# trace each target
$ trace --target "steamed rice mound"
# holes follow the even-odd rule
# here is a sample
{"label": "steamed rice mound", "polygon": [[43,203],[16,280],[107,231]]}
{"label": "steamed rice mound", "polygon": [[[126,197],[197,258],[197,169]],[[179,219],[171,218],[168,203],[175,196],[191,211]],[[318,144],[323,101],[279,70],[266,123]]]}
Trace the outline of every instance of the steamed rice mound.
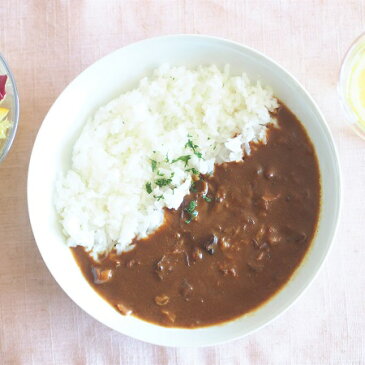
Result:
{"label": "steamed rice mound", "polygon": [[83,245],[94,257],[115,248],[118,253],[129,249],[134,238],[144,238],[163,223],[165,207],[175,209],[179,207],[184,197],[189,191],[194,173],[213,173],[215,163],[241,160],[244,155],[250,153],[249,142],[265,142],[267,125],[275,122],[270,113],[279,106],[271,90],[258,82],[252,83],[245,74],[231,77],[228,65],[221,72],[215,65],[192,68],[163,66],[154,71],[151,76],[140,81],[138,87],[121,95],[96,111],[93,117],[87,121],[81,134],[73,148],[71,168],[57,180],[55,206],[69,246]]}

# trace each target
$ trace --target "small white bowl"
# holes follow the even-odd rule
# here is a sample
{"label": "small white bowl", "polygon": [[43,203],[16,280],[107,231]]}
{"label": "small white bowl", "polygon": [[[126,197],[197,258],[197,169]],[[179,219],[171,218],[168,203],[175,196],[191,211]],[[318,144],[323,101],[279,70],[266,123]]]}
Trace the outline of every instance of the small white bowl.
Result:
{"label": "small white bowl", "polygon": [[[340,174],[338,160],[333,140],[324,118],[313,100],[296,79],[272,60],[252,49],[230,41],[206,36],[176,35],[149,39],[127,46],[112,53],[93,64],[68,85],[55,102],[49,111],[38,134],[31,157],[28,176],[28,206],[31,224],[38,247],[45,262],[55,279],[72,300],[93,317],[116,331],[147,342],[169,346],[199,346],[212,345],[241,337],[263,326],[285,311],[310,284],[325,259],[334,237],[340,211]],[[77,138],[86,119],[99,107],[114,97],[136,85],[139,79],[164,62],[176,65],[216,64],[222,66],[229,63],[234,73],[247,72],[252,79],[260,79],[266,84],[271,85],[276,96],[290,108],[304,125],[315,147],[319,160],[322,184],[322,204],[318,230],[311,247],[302,264],[285,287],[267,303],[251,313],[229,322],[199,329],[180,329],[166,328],[145,322],[132,316],[126,317],[119,314],[93,290],[84,278],[65,243],[53,204],[53,195],[56,176],[70,165],[71,148]]]}

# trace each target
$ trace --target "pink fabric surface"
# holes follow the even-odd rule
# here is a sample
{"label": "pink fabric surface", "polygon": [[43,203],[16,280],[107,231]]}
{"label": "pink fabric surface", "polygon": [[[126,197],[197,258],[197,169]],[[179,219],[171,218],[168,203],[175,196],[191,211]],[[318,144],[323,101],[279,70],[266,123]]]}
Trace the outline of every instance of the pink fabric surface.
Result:
{"label": "pink fabric surface", "polygon": [[[238,0],[193,1],[183,0],[141,0],[111,1],[85,0],[74,1],[0,0],[0,51],[8,60],[17,80],[21,101],[20,127],[12,150],[0,169],[0,364],[271,364],[365,364],[365,246],[364,233],[365,203],[365,143],[346,126],[336,91],[337,76],[341,60],[348,46],[365,28],[365,1],[319,0],[278,1]],[[344,197],[341,222],[334,246],[323,268],[310,288],[284,315],[263,329],[243,339],[210,348],[173,349],[146,344],[116,333],[89,317],[68,298],[50,275],[39,254],[29,225],[26,202],[26,175],[30,153],[36,134],[47,111],[62,89],[82,70],[102,56],[129,43],[149,37],[174,33],[195,33],[221,36],[249,45],[272,57],[296,76],[308,89],[320,106],[334,135],[342,164]]]}

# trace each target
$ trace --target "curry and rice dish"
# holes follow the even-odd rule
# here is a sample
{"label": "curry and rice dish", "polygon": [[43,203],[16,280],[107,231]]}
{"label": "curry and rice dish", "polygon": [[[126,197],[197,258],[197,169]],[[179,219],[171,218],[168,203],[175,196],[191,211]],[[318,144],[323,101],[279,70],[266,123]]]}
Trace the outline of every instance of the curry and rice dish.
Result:
{"label": "curry and rice dish", "polygon": [[190,69],[165,65],[154,71],[151,77],[141,80],[137,88],[122,95],[100,109],[86,124],[73,150],[72,167],[58,180],[55,203],[68,243],[87,281],[101,296],[123,315],[131,315],[160,325],[176,327],[199,327],[231,320],[251,311],[272,297],[289,280],[308,250],[316,230],[320,207],[320,173],[314,149],[303,127],[290,110],[276,99],[269,88],[250,81],[246,75],[231,77],[228,66],[222,71],[213,66]]}

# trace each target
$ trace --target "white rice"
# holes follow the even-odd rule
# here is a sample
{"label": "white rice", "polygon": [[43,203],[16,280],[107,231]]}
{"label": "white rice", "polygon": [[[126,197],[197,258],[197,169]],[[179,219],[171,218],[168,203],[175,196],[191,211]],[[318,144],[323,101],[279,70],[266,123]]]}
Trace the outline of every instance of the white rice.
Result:
{"label": "white rice", "polygon": [[[231,77],[228,65],[222,72],[214,65],[191,68],[163,65],[152,73],[151,77],[142,79],[137,88],[123,94],[99,109],[91,119],[87,121],[83,130],[73,149],[72,166],[57,182],[55,204],[69,246],[83,245],[93,256],[109,251],[114,247],[120,252],[130,249],[132,239],[145,237],[164,222],[163,207],[177,209],[189,190],[192,180],[192,171],[185,170],[193,168],[204,174],[213,172],[215,163],[241,160],[244,154],[250,154],[250,142],[265,141],[267,125],[274,122],[270,114],[279,106],[271,90],[257,82],[251,83],[246,74]],[[171,163],[182,156],[191,156],[185,167],[186,157]],[[150,182],[152,191],[148,193]]]}

